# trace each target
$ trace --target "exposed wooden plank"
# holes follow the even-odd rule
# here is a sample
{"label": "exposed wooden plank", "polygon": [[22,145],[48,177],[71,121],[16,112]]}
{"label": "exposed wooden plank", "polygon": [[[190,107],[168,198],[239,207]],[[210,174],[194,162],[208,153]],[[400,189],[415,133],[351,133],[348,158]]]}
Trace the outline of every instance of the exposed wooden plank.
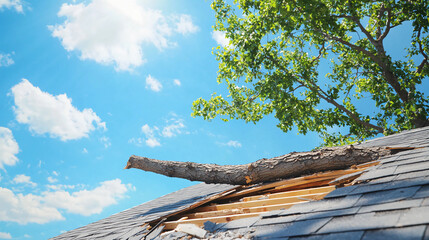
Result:
{"label": "exposed wooden plank", "polygon": [[292,203],[279,204],[264,206],[253,207],[247,208],[242,208],[230,209],[214,211],[202,212],[192,213],[183,215],[189,219],[202,218],[212,217],[225,216],[233,215],[237,214],[254,213],[261,213],[263,212],[276,210],[287,209],[291,207],[296,204],[308,202],[308,201],[303,200]]}
{"label": "exposed wooden plank", "polygon": [[227,199],[236,198],[248,195],[257,192],[263,191],[269,189],[275,188],[284,185],[289,185],[288,188],[292,184],[298,185],[302,183],[305,179],[307,183],[312,180],[316,182],[322,179],[329,179],[329,178],[333,179],[342,175],[352,173],[356,171],[361,171],[354,169],[349,169],[345,170],[339,170],[320,173],[314,174],[307,176],[289,179],[283,180],[276,182],[271,183],[245,189],[236,192],[225,196],[219,199]]}
{"label": "exposed wooden plank", "polygon": [[167,230],[171,230],[175,228],[179,224],[194,224],[198,226],[203,226],[206,221],[209,221],[217,223],[222,223],[229,222],[235,220],[244,218],[255,217],[260,215],[260,213],[249,213],[245,214],[240,214],[225,216],[206,218],[191,219],[180,221],[173,221],[165,222],[164,224],[165,228],[163,229]]}
{"label": "exposed wooden plank", "polygon": [[168,218],[175,215],[179,215],[180,214],[196,208],[202,205],[220,198],[231,193],[235,192],[236,190],[241,188],[241,186],[235,186],[230,189],[220,193],[212,196],[206,199],[204,199],[201,201],[197,202],[186,208],[169,214],[160,218],[159,218],[147,223],[150,224],[152,226],[160,221],[164,218]]}
{"label": "exposed wooden plank", "polygon": [[297,190],[301,189],[319,187],[324,186],[328,186],[330,181],[331,181],[336,178],[334,177],[325,177],[327,178],[316,179],[309,181],[304,181],[296,183],[279,186],[269,191],[272,192],[279,192],[286,191]]}
{"label": "exposed wooden plank", "polygon": [[323,187],[309,188],[307,189],[290,191],[277,193],[270,193],[261,195],[245,197],[240,200],[243,201],[250,201],[262,199],[269,199],[285,197],[292,196],[296,196],[309,194],[322,193],[328,193],[332,191],[337,187],[334,186],[327,186]]}
{"label": "exposed wooden plank", "polygon": [[294,203],[302,201],[303,199],[308,200],[312,199],[317,200],[326,195],[328,194],[326,193],[318,193],[314,194],[311,194],[296,196],[285,197],[279,198],[270,199],[256,200],[244,202],[237,202],[225,204],[216,204],[214,205],[201,207],[195,210],[198,211],[202,212],[209,211],[213,211],[229,209],[241,208],[245,208],[261,206],[265,206],[277,204]]}

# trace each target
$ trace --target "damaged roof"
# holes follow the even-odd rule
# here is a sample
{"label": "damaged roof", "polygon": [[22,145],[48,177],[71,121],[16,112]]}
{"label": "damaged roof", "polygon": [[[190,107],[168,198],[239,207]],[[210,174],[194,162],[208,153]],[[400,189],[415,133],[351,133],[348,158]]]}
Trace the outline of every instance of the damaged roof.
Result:
{"label": "damaged roof", "polygon": [[[323,200],[306,202],[294,205],[287,209],[264,212],[255,217],[245,218],[223,223],[206,223],[204,227],[208,232],[205,238],[260,239],[283,238],[296,239],[405,239],[422,239],[429,236],[429,126],[375,139],[359,144],[360,147],[383,146],[401,149],[409,149],[380,159],[378,165],[370,166],[354,179],[353,185],[337,188],[326,195]],[[152,223],[189,209],[193,209],[216,199],[222,198],[239,187],[223,184],[207,184],[201,183],[178,191],[111,216],[83,227],[62,234],[52,239],[153,239],[157,238],[166,239],[180,239],[188,234],[181,232],[171,232],[167,234],[159,235],[163,229],[154,225],[149,231],[146,223]]]}

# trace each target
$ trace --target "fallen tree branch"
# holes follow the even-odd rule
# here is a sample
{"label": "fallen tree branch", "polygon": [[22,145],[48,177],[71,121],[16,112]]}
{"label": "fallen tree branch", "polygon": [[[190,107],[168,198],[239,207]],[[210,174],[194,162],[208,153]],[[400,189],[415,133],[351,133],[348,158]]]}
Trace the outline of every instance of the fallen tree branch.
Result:
{"label": "fallen tree branch", "polygon": [[134,168],[156,173],[171,177],[175,177],[187,179],[193,181],[199,181],[209,183],[222,183],[236,185],[241,185],[272,181],[287,178],[301,176],[305,174],[310,174],[323,171],[345,169],[351,166],[379,159],[381,156],[391,155],[391,150],[382,147],[360,148],[349,146],[329,148],[307,152],[295,152],[269,159],[262,159],[252,163],[241,165],[231,165],[203,164],[191,162],[165,161],[136,156],[134,155],[130,157],[125,169]]}

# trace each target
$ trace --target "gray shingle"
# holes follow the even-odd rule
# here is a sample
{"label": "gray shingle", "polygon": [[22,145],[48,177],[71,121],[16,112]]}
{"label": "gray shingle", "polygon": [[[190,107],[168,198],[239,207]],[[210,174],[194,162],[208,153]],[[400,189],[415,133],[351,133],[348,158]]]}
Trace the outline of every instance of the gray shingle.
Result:
{"label": "gray shingle", "polygon": [[393,228],[367,231],[363,237],[362,240],[400,240],[404,239],[411,240],[421,240],[423,237],[426,227],[425,225],[419,225],[421,226],[417,226],[398,228]]}
{"label": "gray shingle", "polygon": [[376,169],[375,168],[365,173],[355,180],[358,181],[365,181],[373,179],[385,177],[393,175],[396,170],[397,166],[391,166],[391,167]]}
{"label": "gray shingle", "polygon": [[120,236],[121,238],[125,239],[135,235],[140,232],[145,231],[146,231],[146,229],[142,227],[138,227],[132,228],[130,226],[129,231],[127,231]]}
{"label": "gray shingle", "polygon": [[427,225],[426,229],[423,239],[425,240],[429,240],[429,228]]}
{"label": "gray shingle", "polygon": [[386,188],[389,184],[390,183],[382,183],[378,184],[365,184],[357,185],[357,188],[348,194],[358,194],[374,192],[378,192]]}
{"label": "gray shingle", "polygon": [[340,239],[353,240],[360,240],[362,237],[364,233],[363,231],[351,231],[353,232],[335,233],[328,234],[316,235],[300,237],[290,237],[289,240],[336,240]]}
{"label": "gray shingle", "polygon": [[380,159],[381,166],[382,165],[392,162],[395,162],[398,158],[399,157],[396,153],[396,155],[384,157]]}
{"label": "gray shingle", "polygon": [[315,212],[299,215],[301,216],[298,216],[297,220],[304,220],[320,218],[332,217],[348,215],[352,215],[358,212],[359,208],[360,207],[353,207],[355,208],[350,208],[335,210],[319,212]]}
{"label": "gray shingle", "polygon": [[366,184],[370,185],[375,184],[377,184],[389,182],[393,181],[397,176],[396,175],[392,175],[392,176],[385,177],[374,179],[369,182],[365,183]]}
{"label": "gray shingle", "polygon": [[329,234],[325,235],[322,235],[322,238],[319,240],[336,240],[340,239],[355,240],[360,240],[362,236],[365,233],[362,231],[352,231],[352,232],[334,233]]}
{"label": "gray shingle", "polygon": [[370,213],[358,214],[350,216],[336,217],[319,230],[318,233],[346,232],[347,231],[358,231],[362,230],[383,228],[394,227],[398,221],[401,215],[401,211],[390,211],[388,212],[384,212],[380,214],[372,212]]}
{"label": "gray shingle", "polygon": [[414,198],[420,198],[429,197],[429,185],[424,185],[426,186],[422,186],[413,197]]}
{"label": "gray shingle", "polygon": [[405,180],[406,179],[417,178],[429,176],[429,170],[425,170],[421,171],[418,171],[406,173],[396,175],[395,181]]}
{"label": "gray shingle", "polygon": [[422,153],[424,154],[409,155],[406,159],[400,158],[399,158],[400,160],[395,161],[381,164],[379,167],[381,169],[397,166],[411,164],[419,163],[424,162],[428,160],[427,152]]}
{"label": "gray shingle", "polygon": [[284,223],[288,223],[296,220],[299,216],[300,215],[286,215],[288,216],[284,216],[269,218],[263,218],[258,221],[254,224],[254,226],[267,225],[277,224]]}
{"label": "gray shingle", "polygon": [[344,196],[348,194],[358,187],[357,185],[353,185],[351,186],[345,187],[336,189],[328,194],[329,195],[325,196],[325,199],[332,198],[334,198]]}
{"label": "gray shingle", "polygon": [[403,209],[420,206],[423,200],[424,199],[412,199],[410,200],[405,200],[387,203],[374,205],[364,206],[359,209],[358,213],[363,213],[379,211],[385,211],[392,210]]}
{"label": "gray shingle", "polygon": [[429,206],[429,198],[424,198],[423,202],[422,202],[421,206]]}
{"label": "gray shingle", "polygon": [[408,172],[419,171],[429,169],[429,161],[425,161],[427,162],[420,162],[411,164],[407,164],[398,166],[395,172],[395,174],[407,173]]}
{"label": "gray shingle", "polygon": [[227,223],[220,228],[224,229],[233,229],[244,228],[249,227],[253,225],[260,219],[259,215],[258,217],[246,218],[240,219],[233,221]]}
{"label": "gray shingle", "polygon": [[290,215],[300,213],[308,213],[316,211],[321,211],[341,209],[353,207],[359,199],[361,195],[352,195],[350,196],[342,197],[325,199],[318,201],[314,201],[301,204],[297,204],[288,209],[284,210],[285,211],[278,214],[280,215]]}
{"label": "gray shingle", "polygon": [[355,205],[358,200],[360,199],[361,195],[351,195],[345,197],[328,199],[319,201],[312,202],[315,206],[316,207],[312,210],[315,211],[333,210],[338,209],[349,208]]}
{"label": "gray shingle", "polygon": [[[252,231],[251,235],[253,239],[268,239],[279,238],[281,237],[276,237],[275,234],[282,231],[290,225],[288,224],[277,224],[273,225],[265,225],[252,227]],[[287,239],[287,237],[285,237],[281,239]]]}
{"label": "gray shingle", "polygon": [[402,216],[400,217],[398,225],[404,225],[402,226],[408,225],[427,224],[429,224],[429,206],[425,206],[421,207],[412,208],[409,210],[404,212]]}
{"label": "gray shingle", "polygon": [[294,205],[291,208],[284,210],[278,214],[281,216],[292,215],[304,213],[311,212],[315,207],[314,202],[305,202],[307,203],[302,203]]}
{"label": "gray shingle", "polygon": [[283,224],[281,228],[270,231],[259,230],[257,229],[253,235],[257,238],[268,238],[266,237],[273,238],[286,237],[295,236],[308,235],[314,233],[328,222],[332,218],[325,218],[323,219],[317,219],[302,221],[297,221],[287,224]]}
{"label": "gray shingle", "polygon": [[393,181],[388,184],[385,189],[386,190],[401,188],[403,188],[415,186],[420,186],[424,185],[429,184],[429,178],[423,177],[419,177],[421,178],[407,179],[399,181]]}
{"label": "gray shingle", "polygon": [[417,186],[413,187],[403,188],[398,189],[383,191],[373,192],[364,194],[359,200],[356,204],[355,206],[359,206],[372,205],[390,202],[393,202],[405,199],[410,197],[414,195],[420,187],[421,186]]}

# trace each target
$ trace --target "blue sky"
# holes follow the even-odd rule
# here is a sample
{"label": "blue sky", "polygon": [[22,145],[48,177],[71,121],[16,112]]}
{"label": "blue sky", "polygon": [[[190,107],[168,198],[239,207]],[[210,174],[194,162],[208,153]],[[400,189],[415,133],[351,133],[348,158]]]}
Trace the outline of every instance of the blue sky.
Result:
{"label": "blue sky", "polygon": [[189,181],[166,177],[133,169],[123,170],[130,155],[134,154],[158,159],[223,164],[239,164],[251,162],[264,157],[272,157],[292,151],[311,149],[320,142],[316,135],[298,136],[294,133],[285,134],[275,127],[276,121],[269,117],[255,125],[237,121],[227,123],[217,120],[207,122],[190,116],[192,102],[200,97],[208,98],[212,92],[224,93],[225,88],[216,84],[217,64],[211,52],[213,47],[227,42],[220,33],[213,33],[214,15],[208,1],[117,1],[96,0],[83,2],[65,1],[0,1],[0,30],[2,34],[0,43],[0,238],[27,239],[44,239],[58,235],[63,231],[71,230],[171,192],[193,184]]}
{"label": "blue sky", "polygon": [[[208,1],[161,0],[155,1],[139,1],[135,0],[39,1],[4,0],[0,2],[0,120],[0,239],[46,239],[95,221],[195,183],[136,170],[123,170],[131,154],[159,159],[224,164],[243,164],[296,151],[310,150],[322,142],[316,134],[297,135],[295,131],[285,134],[275,126],[278,122],[270,115],[255,125],[237,121],[224,122],[217,120],[209,122],[190,117],[192,102],[200,97],[209,98],[212,92],[226,94],[224,86],[216,84],[217,63],[211,53],[212,48],[229,42],[220,33],[213,33],[214,15]],[[397,39],[387,47],[394,48],[405,42],[397,30]]]}

